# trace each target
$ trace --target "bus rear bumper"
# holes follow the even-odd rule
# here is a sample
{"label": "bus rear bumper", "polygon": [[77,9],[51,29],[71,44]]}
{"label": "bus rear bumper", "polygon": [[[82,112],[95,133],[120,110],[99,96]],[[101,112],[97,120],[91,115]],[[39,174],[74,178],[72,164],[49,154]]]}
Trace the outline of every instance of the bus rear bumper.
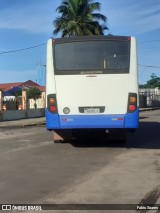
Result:
{"label": "bus rear bumper", "polygon": [[46,108],[46,128],[50,130],[59,129],[68,129],[87,128],[104,128],[108,129],[117,128],[134,129],[138,128],[139,118],[139,110],[136,111],[132,113],[108,115],[62,115],[54,114],[50,113]]}

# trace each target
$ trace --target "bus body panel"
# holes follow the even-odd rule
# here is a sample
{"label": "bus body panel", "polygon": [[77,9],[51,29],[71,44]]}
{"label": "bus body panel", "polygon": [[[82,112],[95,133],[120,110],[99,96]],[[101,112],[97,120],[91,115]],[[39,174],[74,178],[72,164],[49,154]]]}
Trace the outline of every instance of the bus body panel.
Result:
{"label": "bus body panel", "polygon": [[126,104],[128,100],[128,88],[129,76],[124,74],[114,75],[114,83],[113,80],[113,75],[107,74],[109,75],[105,75],[93,75],[96,77],[90,77],[86,75],[71,75],[55,76],[56,84],[56,91],[57,97],[58,111],[60,115],[64,115],[63,110],[67,106],[70,110],[70,115],[77,115],[84,114],[79,112],[79,107],[87,107],[104,106],[105,110],[102,114],[122,114],[126,113],[127,109],[127,105]]}
{"label": "bus body panel", "polygon": [[[130,46],[130,60],[129,73],[122,74],[101,74],[65,75],[55,75],[54,64],[54,57],[53,44],[52,39],[49,40],[47,45],[46,82],[46,127],[50,130],[58,129],[91,128],[119,128],[134,129],[138,128],[138,120],[139,116],[138,107],[139,104],[137,99],[137,111],[130,113],[127,112],[128,104],[128,99],[129,93],[136,93],[138,98],[138,90],[137,67],[137,60],[136,41],[134,37],[131,37]],[[47,95],[51,94],[56,94],[58,113],[53,115],[48,109],[47,102]],[[100,113],[96,114],[87,114],[80,112],[80,107],[85,108],[100,107],[104,107],[104,111]],[[70,108],[70,113],[66,116],[63,111],[65,107]]]}
{"label": "bus body panel", "polygon": [[139,103],[138,86],[138,65],[137,52],[136,39],[133,37],[131,37],[131,41],[130,54],[130,66],[129,71],[130,69],[129,76],[129,84],[128,91],[130,92],[137,93],[137,105],[139,108]]}
{"label": "bus body panel", "polygon": [[48,39],[47,46],[47,52],[46,67],[46,109],[47,107],[47,95],[50,94],[56,94],[56,85],[55,81],[54,68],[53,63],[54,65],[53,58],[53,46],[52,39],[50,39],[49,41]]}

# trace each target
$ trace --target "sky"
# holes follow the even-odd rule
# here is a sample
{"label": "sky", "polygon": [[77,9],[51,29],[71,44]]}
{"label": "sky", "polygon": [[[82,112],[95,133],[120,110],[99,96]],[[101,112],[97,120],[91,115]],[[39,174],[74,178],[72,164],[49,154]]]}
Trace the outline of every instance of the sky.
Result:
{"label": "sky", "polygon": [[[53,29],[54,31],[53,21],[58,15],[55,9],[61,4],[61,0],[0,0],[0,83],[21,82],[29,80],[33,80],[41,85],[45,85],[45,75],[46,53],[46,43],[49,38],[53,37]],[[107,24],[109,30],[104,32],[106,35],[110,33],[116,35],[135,36],[137,40],[138,53],[139,83],[142,84],[146,83],[150,78],[151,74],[154,73],[160,78],[160,0],[101,0],[95,0],[101,3],[101,13],[108,17]],[[35,46],[39,47],[28,49],[29,50],[6,53],[5,52],[34,47]]]}

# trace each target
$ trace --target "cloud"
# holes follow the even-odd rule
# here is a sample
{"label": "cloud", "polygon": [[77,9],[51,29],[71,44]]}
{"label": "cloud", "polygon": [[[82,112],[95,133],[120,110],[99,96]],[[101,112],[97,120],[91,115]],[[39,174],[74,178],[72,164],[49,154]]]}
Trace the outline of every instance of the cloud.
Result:
{"label": "cloud", "polygon": [[3,8],[3,6],[0,10],[0,29],[24,30],[28,32],[35,33],[43,33],[54,30],[53,29],[53,24],[52,24],[54,16],[55,16],[55,12],[54,12],[56,4],[51,0],[45,1],[39,0],[35,0],[33,1],[27,0],[28,2],[21,0],[21,4],[17,2],[17,4],[12,4],[7,7]]}
{"label": "cloud", "polygon": [[137,0],[133,1],[129,0],[120,0],[122,1],[113,0],[109,2],[108,3],[103,0],[102,4],[107,6],[101,8],[104,13],[108,18],[108,22],[110,29],[111,30],[113,34],[119,32],[123,33],[136,34],[141,34],[146,32],[150,32],[154,30],[160,29],[160,7],[159,0],[155,0],[153,4],[153,0],[143,0],[139,1]]}
{"label": "cloud", "polygon": [[[111,1],[101,0],[101,12],[108,17],[108,23],[111,33],[140,34],[152,31],[160,28],[160,7],[159,0],[151,0],[134,0],[113,0]],[[60,0],[46,0],[48,1],[40,0],[22,0],[18,1],[14,1],[17,3],[13,4],[7,5],[7,7],[0,7],[0,29],[7,29],[22,30],[26,31],[30,33],[44,33],[53,31],[53,19],[57,16],[56,9],[61,2]]]}

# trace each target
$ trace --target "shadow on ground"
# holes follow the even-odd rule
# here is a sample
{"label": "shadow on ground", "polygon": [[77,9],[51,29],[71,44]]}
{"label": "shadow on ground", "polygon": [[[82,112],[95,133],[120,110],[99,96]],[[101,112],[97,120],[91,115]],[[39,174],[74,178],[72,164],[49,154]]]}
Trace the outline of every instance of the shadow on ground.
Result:
{"label": "shadow on ground", "polygon": [[113,147],[117,148],[115,147],[121,148],[119,147],[126,148],[136,148],[155,149],[160,149],[160,123],[156,122],[145,122],[141,121],[140,124],[139,129],[134,133],[129,133],[128,136],[127,141],[125,144],[118,141],[112,141],[106,140],[108,139],[104,137],[102,138],[85,138],[78,140],[73,140],[67,141],[68,144],[69,142],[72,146],[81,148],[90,147]]}

